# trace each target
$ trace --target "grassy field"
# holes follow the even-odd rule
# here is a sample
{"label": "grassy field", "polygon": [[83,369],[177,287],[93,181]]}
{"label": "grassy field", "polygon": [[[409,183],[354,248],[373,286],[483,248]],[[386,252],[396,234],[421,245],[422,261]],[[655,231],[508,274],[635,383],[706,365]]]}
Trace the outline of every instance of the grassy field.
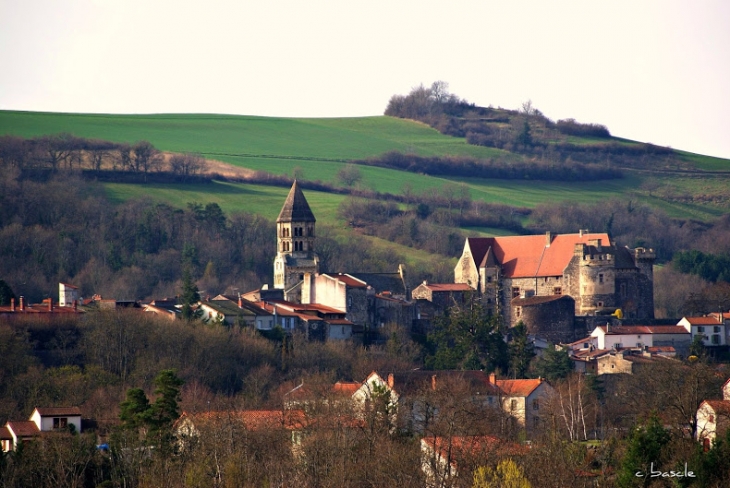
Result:
{"label": "grassy field", "polygon": [[44,113],[0,111],[0,134],[11,134],[28,137],[65,132],[81,137],[105,139],[117,142],[133,142],[147,140],[161,150],[179,152],[199,152],[205,154],[237,155],[245,157],[266,156],[297,159],[346,160],[375,156],[391,150],[407,151],[422,155],[456,155],[480,157],[489,157],[503,151],[468,145],[464,139],[448,137],[421,123],[386,117],[373,117],[322,119],[304,119],[215,115],[100,115]]}
{"label": "grassy field", "polygon": [[[175,152],[200,152],[212,158],[238,166],[280,174],[291,175],[296,167],[302,170],[304,179],[333,182],[337,172],[348,160],[375,156],[393,150],[424,155],[522,158],[497,149],[468,145],[463,138],[448,137],[421,123],[382,116],[372,117],[317,119],[298,119],[221,115],[94,115],[0,111],[0,134],[11,134],[27,137],[66,132],[82,137],[133,143],[140,140],[148,140],[161,150]],[[707,220],[727,212],[730,207],[727,177],[679,177],[675,175],[651,176],[660,183],[660,189],[650,195],[641,188],[647,176],[630,173],[625,179],[594,182],[538,182],[526,180],[491,180],[464,178],[447,179],[381,168],[362,166],[360,170],[363,176],[362,185],[376,191],[400,194],[406,183],[417,193],[436,191],[451,180],[468,186],[473,199],[524,207],[533,207],[547,201],[570,201],[591,203],[622,195],[662,208],[674,217]],[[108,193],[117,200],[146,195],[178,205],[193,201],[219,203],[225,211],[246,210],[274,218],[287,191],[283,188],[216,183],[211,185],[107,185]],[[335,223],[336,208],[343,196],[311,193],[321,207],[318,217]],[[728,170],[730,161],[682,152],[681,157],[706,170]],[[703,199],[693,201],[661,197],[676,194],[703,195]],[[606,141],[571,137],[571,142],[588,144]],[[613,139],[621,143],[636,144],[633,140]]]}

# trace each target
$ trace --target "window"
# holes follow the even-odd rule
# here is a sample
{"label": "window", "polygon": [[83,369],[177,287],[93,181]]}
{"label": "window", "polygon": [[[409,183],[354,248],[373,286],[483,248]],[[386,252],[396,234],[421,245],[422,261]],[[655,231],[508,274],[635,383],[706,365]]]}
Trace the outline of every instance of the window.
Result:
{"label": "window", "polygon": [[62,418],[54,417],[53,420],[53,429],[55,430],[67,428],[68,424],[68,419],[66,418]]}
{"label": "window", "polygon": [[713,328],[713,332],[716,333],[720,333],[720,331],[721,331],[719,326],[714,326]]}
{"label": "window", "polygon": [[715,418],[714,420],[714,416],[715,415],[711,414],[709,416],[709,422],[714,422]]}
{"label": "window", "polygon": [[512,298],[519,298],[520,296],[520,288],[518,287],[513,287],[512,290]]}
{"label": "window", "polygon": [[718,334],[713,334],[711,338],[711,343],[714,345],[719,345],[720,343],[720,335]]}
{"label": "window", "polygon": [[560,287],[554,287],[553,290],[553,294],[556,295],[562,295],[562,288]]}
{"label": "window", "polygon": [[348,296],[347,299],[347,306],[348,310],[351,309],[353,300],[352,301],[352,296]]}
{"label": "window", "polygon": [[521,307],[516,307],[515,310],[515,315],[516,317],[520,317],[521,315]]}
{"label": "window", "polygon": [[517,409],[517,401],[516,399],[512,399],[510,403],[510,408],[513,412],[514,411]]}
{"label": "window", "polygon": [[539,410],[539,401],[538,399],[534,399],[532,404],[533,406],[533,410]]}
{"label": "window", "polygon": [[704,333],[704,326],[698,326],[697,330],[699,334],[700,333]]}
{"label": "window", "polygon": [[487,283],[492,283],[492,276],[487,276]]}
{"label": "window", "polygon": [[540,422],[540,418],[538,417],[534,417],[533,420],[533,426],[537,428],[538,427],[539,427]]}
{"label": "window", "polygon": [[604,275],[599,273],[598,278],[600,284],[604,283]]}

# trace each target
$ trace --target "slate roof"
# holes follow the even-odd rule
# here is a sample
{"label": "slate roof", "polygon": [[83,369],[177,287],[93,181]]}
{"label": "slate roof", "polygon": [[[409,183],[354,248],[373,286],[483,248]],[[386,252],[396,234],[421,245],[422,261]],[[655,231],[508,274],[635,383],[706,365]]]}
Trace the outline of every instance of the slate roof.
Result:
{"label": "slate roof", "polygon": [[354,277],[360,281],[364,281],[374,289],[376,293],[391,292],[392,295],[404,295],[407,299],[408,291],[407,285],[397,271],[392,273],[349,273],[349,275]]}
{"label": "slate roof", "polygon": [[276,222],[316,222],[314,215],[307,201],[296,180],[295,180],[286,199]]}
{"label": "slate roof", "polygon": [[574,255],[575,245],[580,243],[588,245],[589,241],[600,239],[603,246],[610,246],[611,241],[607,233],[586,233],[582,234],[558,234],[551,237],[550,245],[547,246],[547,235],[489,237],[483,238],[468,238],[467,242],[474,260],[480,267],[487,264],[485,260],[493,259],[502,266],[503,277],[510,278],[556,276],[562,275],[564,270]]}
{"label": "slate roof", "polygon": [[511,304],[514,306],[527,306],[538,305],[551,302],[562,300],[571,300],[569,301],[574,302],[573,298],[567,295],[547,295],[543,296],[536,296],[521,298],[516,298],[512,299]]}

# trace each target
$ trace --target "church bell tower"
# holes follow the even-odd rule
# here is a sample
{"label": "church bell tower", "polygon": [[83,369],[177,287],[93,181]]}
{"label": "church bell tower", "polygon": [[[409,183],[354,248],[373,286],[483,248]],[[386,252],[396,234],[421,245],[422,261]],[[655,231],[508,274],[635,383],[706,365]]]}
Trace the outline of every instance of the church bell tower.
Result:
{"label": "church bell tower", "polygon": [[276,222],[277,236],[277,253],[274,263],[274,289],[283,289],[287,300],[294,301],[300,301],[302,284],[306,274],[315,275],[319,269],[319,259],[314,251],[316,219],[296,180],[292,186]]}

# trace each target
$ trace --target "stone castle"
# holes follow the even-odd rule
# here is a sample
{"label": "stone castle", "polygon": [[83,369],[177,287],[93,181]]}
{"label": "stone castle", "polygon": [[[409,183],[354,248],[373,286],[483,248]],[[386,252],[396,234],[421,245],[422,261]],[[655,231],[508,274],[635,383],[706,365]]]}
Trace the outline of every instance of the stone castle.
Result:
{"label": "stone castle", "polygon": [[557,234],[480,238],[467,238],[461,258],[455,268],[455,283],[466,283],[477,292],[489,313],[500,314],[508,325],[513,326],[520,321],[526,324],[529,332],[554,342],[568,342],[585,331],[574,331],[575,317],[604,317],[620,310],[623,318],[654,319],[653,288],[653,264],[656,256],[653,250],[642,248],[632,249],[613,245],[607,233],[591,233],[582,231],[576,234]]}

